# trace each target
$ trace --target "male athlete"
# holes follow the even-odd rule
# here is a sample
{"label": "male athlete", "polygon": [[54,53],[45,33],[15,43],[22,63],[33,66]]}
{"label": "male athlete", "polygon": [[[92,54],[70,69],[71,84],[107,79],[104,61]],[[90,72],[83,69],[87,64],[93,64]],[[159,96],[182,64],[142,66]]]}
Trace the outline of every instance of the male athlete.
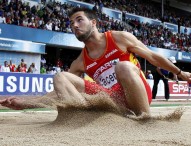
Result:
{"label": "male athlete", "polygon": [[[84,42],[85,46],[78,58],[71,64],[69,72],[58,73],[54,78],[54,89],[56,90],[46,95],[52,94],[55,98],[62,99],[63,103],[65,100],[67,104],[72,103],[78,105],[85,106],[89,104],[89,102],[81,93],[91,94],[96,94],[101,91],[106,93],[118,106],[123,106],[135,113],[138,116],[144,113],[150,114],[149,104],[151,103],[152,93],[150,88],[140,68],[139,63],[134,54],[136,54],[144,58],[154,65],[170,71],[176,74],[184,80],[191,81],[191,73],[182,71],[167,59],[149,49],[132,34],[124,31],[110,31],[103,33],[99,33],[97,26],[97,18],[94,12],[86,8],[75,8],[70,11],[69,15],[71,28],[78,40]],[[0,101],[0,104],[7,107],[15,109],[20,109],[38,107],[29,103],[25,100],[11,97]],[[96,83],[92,82],[86,81],[80,77],[84,73],[85,73],[92,77]],[[37,98],[33,103],[42,102],[44,101]]]}

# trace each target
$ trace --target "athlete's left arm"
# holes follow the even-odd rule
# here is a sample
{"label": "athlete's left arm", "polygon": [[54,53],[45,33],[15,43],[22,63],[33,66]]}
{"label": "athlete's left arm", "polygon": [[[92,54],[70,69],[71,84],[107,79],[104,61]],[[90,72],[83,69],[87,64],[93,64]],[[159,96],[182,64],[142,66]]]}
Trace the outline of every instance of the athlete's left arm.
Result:
{"label": "athlete's left arm", "polygon": [[[149,61],[149,62],[155,66],[160,67],[176,74],[178,74],[180,71],[181,70],[177,67],[166,58],[161,55],[160,54],[153,51],[148,48],[140,41],[133,35],[131,33],[123,31],[114,31],[113,33],[112,31],[112,36],[113,36],[116,43],[122,50],[132,52],[143,58],[144,58]],[[184,80],[191,81],[191,74],[187,72],[183,72],[183,70],[179,76],[180,77]]]}

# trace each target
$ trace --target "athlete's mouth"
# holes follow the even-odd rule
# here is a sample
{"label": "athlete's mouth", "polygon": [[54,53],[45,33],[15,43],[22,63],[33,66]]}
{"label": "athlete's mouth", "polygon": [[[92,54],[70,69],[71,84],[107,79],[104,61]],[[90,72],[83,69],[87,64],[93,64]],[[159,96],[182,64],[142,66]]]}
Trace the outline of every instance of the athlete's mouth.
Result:
{"label": "athlete's mouth", "polygon": [[75,30],[75,34],[78,34],[82,32],[81,30],[77,29]]}

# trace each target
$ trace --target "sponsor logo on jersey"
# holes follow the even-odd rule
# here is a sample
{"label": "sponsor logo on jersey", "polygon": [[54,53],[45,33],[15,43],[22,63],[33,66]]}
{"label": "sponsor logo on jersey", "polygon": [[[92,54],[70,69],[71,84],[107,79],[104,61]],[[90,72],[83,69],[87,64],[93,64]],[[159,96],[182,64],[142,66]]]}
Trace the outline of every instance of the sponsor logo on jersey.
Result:
{"label": "sponsor logo on jersey", "polygon": [[87,66],[86,69],[87,70],[96,65],[97,65],[97,62],[93,62],[93,63]]}
{"label": "sponsor logo on jersey", "polygon": [[107,54],[106,53],[105,58],[107,58],[114,54],[119,50],[115,49],[113,50]]}
{"label": "sponsor logo on jersey", "polygon": [[115,59],[108,62],[103,65],[97,69],[93,76],[94,79],[97,79],[99,75],[105,71],[106,70],[110,68],[114,65],[116,65],[117,62],[119,62],[119,58],[117,59]]}

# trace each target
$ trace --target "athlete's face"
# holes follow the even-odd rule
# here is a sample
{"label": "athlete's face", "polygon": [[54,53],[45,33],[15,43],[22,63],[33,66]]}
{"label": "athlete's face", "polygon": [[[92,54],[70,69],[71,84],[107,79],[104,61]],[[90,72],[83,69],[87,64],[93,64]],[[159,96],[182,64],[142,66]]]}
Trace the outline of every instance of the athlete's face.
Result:
{"label": "athlete's face", "polygon": [[71,28],[73,32],[79,41],[86,41],[90,36],[93,31],[92,24],[92,20],[89,20],[86,15],[85,15],[83,11],[79,11],[81,12],[74,13],[70,18],[70,22]]}

